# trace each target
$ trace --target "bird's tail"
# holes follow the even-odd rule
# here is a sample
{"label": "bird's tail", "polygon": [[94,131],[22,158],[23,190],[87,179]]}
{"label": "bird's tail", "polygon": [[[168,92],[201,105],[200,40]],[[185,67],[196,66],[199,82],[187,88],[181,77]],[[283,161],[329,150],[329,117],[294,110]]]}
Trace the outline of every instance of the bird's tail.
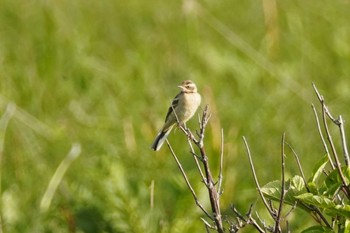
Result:
{"label": "bird's tail", "polygon": [[165,131],[160,131],[154,141],[151,147],[154,151],[158,151],[161,147],[170,133],[172,128],[171,126],[170,128]]}

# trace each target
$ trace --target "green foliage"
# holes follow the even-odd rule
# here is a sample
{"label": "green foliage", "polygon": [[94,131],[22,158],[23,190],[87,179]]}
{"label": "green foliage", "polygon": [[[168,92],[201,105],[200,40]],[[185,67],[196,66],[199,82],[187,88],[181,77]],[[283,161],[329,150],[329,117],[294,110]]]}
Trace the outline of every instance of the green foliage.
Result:
{"label": "green foliage", "polygon": [[325,168],[329,161],[327,155],[324,155],[318,163],[316,163],[314,168],[308,185],[312,185],[313,186],[317,185],[317,183],[321,178],[321,177],[323,174]]}
{"label": "green foliage", "polygon": [[[285,188],[287,191],[285,195],[285,199],[284,200],[286,204],[293,205],[296,203],[296,197],[306,192],[306,190],[304,182],[301,176],[295,176],[285,182]],[[281,196],[281,182],[279,181],[274,181],[267,184],[263,187],[262,186],[262,191],[265,195],[273,200],[278,201],[280,200]]]}
{"label": "green foliage", "polygon": [[311,227],[310,227],[302,231],[301,233],[328,233],[326,232],[330,233],[333,232],[333,231],[325,227],[319,226],[313,226]]}
{"label": "green foliage", "polygon": [[[285,182],[285,189],[286,193],[282,203],[293,206],[296,205],[296,207],[304,210],[310,213],[310,217],[314,214],[316,209],[338,221],[338,225],[342,230],[338,232],[348,232],[343,230],[348,228],[348,219],[350,219],[350,205],[348,203],[347,198],[339,200],[338,192],[343,186],[343,184],[339,177],[339,173],[337,170],[333,170],[328,176],[327,174],[323,183],[311,182],[313,189],[307,189],[303,178],[299,176],[294,176]],[[274,181],[267,184],[261,189],[265,196],[270,199],[278,202],[281,200],[282,186],[280,181]],[[324,177],[324,170],[327,163],[324,158],[315,166],[313,174],[309,179],[315,181],[320,179],[321,173]],[[302,232],[333,232],[335,231],[323,227],[322,224],[318,226],[314,226],[306,229]],[[344,172],[349,170],[347,168],[343,168]],[[337,189],[337,194],[333,191]],[[337,182],[333,181],[337,180]]]}

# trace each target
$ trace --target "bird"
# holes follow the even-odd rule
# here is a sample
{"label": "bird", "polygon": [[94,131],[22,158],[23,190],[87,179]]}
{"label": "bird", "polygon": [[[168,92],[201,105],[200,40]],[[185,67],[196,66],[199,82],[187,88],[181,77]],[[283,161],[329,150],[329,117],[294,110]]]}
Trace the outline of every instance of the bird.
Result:
{"label": "bird", "polygon": [[183,125],[191,118],[192,118],[195,113],[200,105],[201,101],[201,95],[197,92],[197,88],[195,84],[190,80],[184,80],[178,87],[182,90],[175,97],[172,102],[169,108],[165,118],[165,122],[163,126],[156,137],[151,147],[154,151],[158,151],[162,146],[172,129],[177,123]]}

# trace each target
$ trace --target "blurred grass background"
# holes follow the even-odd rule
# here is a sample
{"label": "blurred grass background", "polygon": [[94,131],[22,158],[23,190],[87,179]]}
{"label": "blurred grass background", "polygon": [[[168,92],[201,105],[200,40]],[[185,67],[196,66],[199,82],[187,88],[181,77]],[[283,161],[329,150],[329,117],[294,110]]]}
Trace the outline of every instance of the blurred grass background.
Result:
{"label": "blurred grass background", "polygon": [[[286,131],[288,141],[299,154],[306,174],[310,175],[312,166],[324,154],[319,138],[310,104],[317,102],[310,83],[315,82],[334,114],[342,114],[345,120],[350,119],[349,102],[350,51],[349,0],[321,1],[277,1],[273,0],[253,1],[199,1],[194,0],[174,1],[91,1],[24,1],[2,0],[0,4],[0,108],[3,115],[9,103],[16,105],[6,129],[2,127],[3,150],[1,156],[1,220],[3,232],[201,232],[205,229],[199,218],[202,214],[196,206],[166,146],[156,153],[148,149],[164,119],[167,108],[178,91],[176,87],[182,80],[191,79],[196,82],[203,97],[203,106],[208,103],[214,115],[207,132],[206,147],[216,174],[220,149],[220,129],[224,128],[225,142],[224,190],[222,198],[222,210],[230,216],[229,206],[233,203],[244,213],[252,202],[260,208],[241,137],[247,136],[262,184],[280,178],[280,141],[282,132]],[[79,157],[71,163],[59,186],[47,211],[41,211],[40,203],[48,185],[57,168],[69,152],[73,143],[80,143],[82,151]],[[209,207],[205,190],[198,178],[183,135],[178,131],[171,134],[170,140],[185,166],[202,202]],[[290,228],[296,233],[311,223],[302,212],[297,212],[291,217]],[[292,155],[287,157],[288,176],[298,173]],[[154,184],[154,203],[151,209],[150,197]],[[197,127],[195,119],[188,124],[193,129]]]}

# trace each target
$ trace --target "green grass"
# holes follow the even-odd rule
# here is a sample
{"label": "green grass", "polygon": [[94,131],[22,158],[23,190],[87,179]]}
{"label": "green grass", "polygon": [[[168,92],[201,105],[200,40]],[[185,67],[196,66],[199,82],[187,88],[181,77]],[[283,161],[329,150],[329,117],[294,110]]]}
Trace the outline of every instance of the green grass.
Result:
{"label": "green grass", "polygon": [[[298,152],[306,173],[311,173],[312,166],[324,154],[310,105],[317,102],[310,83],[315,82],[335,114],[342,114],[345,120],[350,119],[348,81],[350,52],[349,5],[348,1],[285,1],[277,3],[278,15],[276,22],[279,37],[269,37],[261,1],[200,1],[193,11],[185,11],[184,4],[192,1],[56,1],[17,1],[3,0],[0,9],[0,109],[3,114],[8,103],[16,103],[17,109],[7,126],[1,163],[1,214],[4,232],[115,232],[204,232],[203,225],[199,219],[202,215],[196,206],[167,148],[155,153],[149,147],[163,121],[168,105],[179,89],[175,87],[184,79],[195,80],[203,97],[203,106],[209,102],[213,115],[205,142],[212,164],[217,167],[220,141],[220,129],[224,127],[225,141],[224,192],[221,205],[230,214],[228,207],[232,202],[244,211],[257,197],[241,137],[247,136],[262,184],[280,178],[280,136],[286,130],[287,140]],[[67,170],[47,212],[41,213],[39,206],[46,189],[58,166],[76,141],[81,144],[82,152]],[[187,152],[184,136],[178,130],[169,137],[188,170],[202,201],[208,206],[205,190],[197,178],[195,167]],[[291,154],[287,159],[287,170],[291,174],[298,172]],[[296,215],[290,226],[296,233],[302,226]],[[154,179],[154,208],[150,209],[150,186]],[[191,128],[198,127],[193,119],[189,124]]]}

